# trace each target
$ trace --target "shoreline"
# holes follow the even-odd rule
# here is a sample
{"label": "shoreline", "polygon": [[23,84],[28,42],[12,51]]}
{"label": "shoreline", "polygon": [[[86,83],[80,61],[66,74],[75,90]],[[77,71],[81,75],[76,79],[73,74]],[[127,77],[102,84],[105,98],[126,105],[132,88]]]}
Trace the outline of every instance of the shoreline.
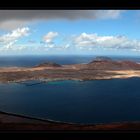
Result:
{"label": "shoreline", "polygon": [[5,112],[1,111],[0,112],[0,130],[140,130],[140,121],[124,122],[116,122],[108,123],[104,124],[104,123],[93,124],[89,124],[71,123],[63,122],[51,120],[45,120],[27,116],[10,113]]}
{"label": "shoreline", "polygon": [[50,68],[42,67],[38,69],[39,68],[20,68],[20,71],[19,68],[15,68],[10,67],[12,68],[8,69],[4,68],[5,69],[0,68],[0,83],[14,83],[28,81],[33,80],[37,80],[45,82],[62,81],[67,80],[82,81],[97,80],[101,80],[118,79],[123,79],[135,77],[140,77],[140,70],[95,70],[93,69],[89,70],[85,69],[79,70],[74,69],[74,70],[62,68]]}
{"label": "shoreline", "polygon": [[[40,81],[41,83],[45,82],[44,83],[50,82],[63,81],[71,80],[69,81],[75,81],[82,82],[86,81],[101,80],[106,80],[119,79],[123,79],[136,78],[140,78],[140,70],[125,70],[121,71],[123,70],[120,70],[116,71],[103,71],[107,73],[109,74],[108,75],[106,76],[100,76],[92,78],[93,77],[89,78],[82,79],[74,78],[51,78],[53,79],[45,77],[43,78],[32,78],[22,79],[6,81],[4,79],[4,81],[0,79],[0,83],[3,84],[16,83],[20,83],[28,81]],[[109,75],[110,74],[109,73],[113,73],[113,75]]]}

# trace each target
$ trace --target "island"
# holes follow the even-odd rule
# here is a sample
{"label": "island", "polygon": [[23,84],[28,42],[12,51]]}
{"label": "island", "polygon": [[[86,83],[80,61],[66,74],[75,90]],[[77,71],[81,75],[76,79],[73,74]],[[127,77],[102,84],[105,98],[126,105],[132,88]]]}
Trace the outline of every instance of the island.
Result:
{"label": "island", "polygon": [[52,62],[45,61],[47,62],[45,62],[32,67],[0,67],[0,82],[2,83],[15,82],[20,82],[30,80],[50,81],[63,80],[76,80],[80,81],[93,80],[101,80],[106,79],[121,78],[140,77],[140,64],[135,62],[126,60],[124,61],[112,60],[111,58],[105,57],[98,57],[89,62],[89,63],[62,65]]}

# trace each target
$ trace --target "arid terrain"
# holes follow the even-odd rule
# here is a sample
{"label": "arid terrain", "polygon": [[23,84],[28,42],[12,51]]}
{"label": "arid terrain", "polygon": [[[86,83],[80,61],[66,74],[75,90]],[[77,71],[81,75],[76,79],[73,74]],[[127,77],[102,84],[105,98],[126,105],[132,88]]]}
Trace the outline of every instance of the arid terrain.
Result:
{"label": "arid terrain", "polygon": [[89,63],[85,64],[77,64],[65,65],[61,65],[51,62],[46,62],[29,68],[23,67],[1,67],[0,70],[0,82],[2,83],[13,82],[17,82],[29,80],[40,80],[45,81],[64,80],[77,80],[81,81],[90,80],[103,79],[122,78],[136,77],[140,77],[140,64],[130,61],[116,61],[104,58],[97,58],[95,59]]}

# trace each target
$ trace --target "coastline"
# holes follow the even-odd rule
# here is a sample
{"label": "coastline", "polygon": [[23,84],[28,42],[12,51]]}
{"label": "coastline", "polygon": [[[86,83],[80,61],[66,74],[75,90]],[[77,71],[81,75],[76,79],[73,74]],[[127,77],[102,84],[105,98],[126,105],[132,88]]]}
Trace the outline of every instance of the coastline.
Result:
{"label": "coastline", "polygon": [[39,119],[22,115],[20,115],[4,112],[0,111],[0,128],[1,132],[3,130],[93,130],[94,131],[99,130],[140,130],[140,122],[115,122],[104,124],[80,124],[72,123],[60,122],[52,120],[47,120]]}
{"label": "coastline", "polygon": [[78,69],[72,66],[67,66],[67,65],[65,66],[60,68],[50,67],[29,68],[13,67],[7,67],[9,68],[4,67],[0,67],[0,83],[18,83],[31,80],[37,80],[45,82],[59,81],[68,80],[82,81],[95,80],[105,80],[121,78],[122,79],[134,77],[140,77],[140,70],[131,69],[119,70],[105,70],[87,69],[83,69],[85,68]]}
{"label": "coastline", "polygon": [[82,79],[78,78],[53,78],[51,80],[50,76],[49,78],[46,77],[42,78],[44,77],[39,78],[41,77],[36,78],[32,77],[34,78],[26,78],[11,80],[1,80],[0,78],[0,83],[4,84],[9,83],[19,83],[29,81],[37,81],[35,80],[42,82],[47,82],[45,83],[49,82],[62,81],[69,80],[82,82],[86,81],[97,80],[104,80],[119,79],[124,79],[131,78],[135,77],[140,78],[140,70],[135,71],[135,70],[120,70],[116,71],[102,71],[106,73],[106,75],[104,76],[100,76],[88,77],[83,79],[81,78]]}

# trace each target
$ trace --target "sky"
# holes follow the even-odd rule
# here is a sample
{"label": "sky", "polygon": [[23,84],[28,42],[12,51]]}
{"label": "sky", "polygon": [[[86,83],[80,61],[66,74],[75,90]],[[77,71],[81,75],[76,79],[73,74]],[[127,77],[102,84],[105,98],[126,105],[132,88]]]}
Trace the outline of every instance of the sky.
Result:
{"label": "sky", "polygon": [[0,55],[71,55],[75,54],[76,55],[125,55],[140,56],[140,10],[0,10]]}

